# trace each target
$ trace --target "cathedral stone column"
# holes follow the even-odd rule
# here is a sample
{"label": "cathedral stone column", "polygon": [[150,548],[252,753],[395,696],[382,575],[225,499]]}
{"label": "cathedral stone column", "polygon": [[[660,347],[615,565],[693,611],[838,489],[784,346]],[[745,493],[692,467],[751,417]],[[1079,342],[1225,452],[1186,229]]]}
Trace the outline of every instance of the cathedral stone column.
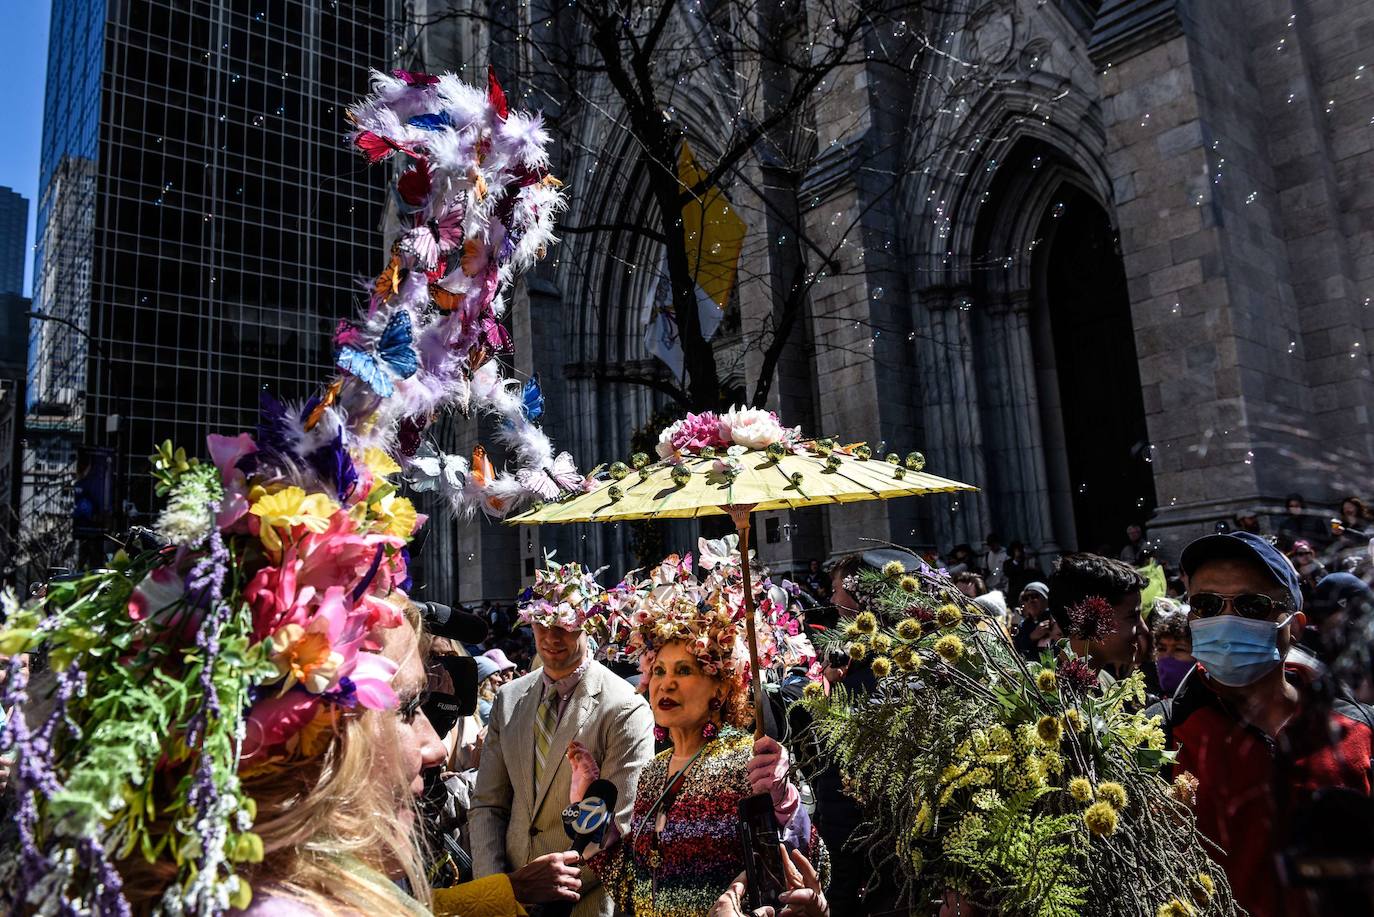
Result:
{"label": "cathedral stone column", "polygon": [[990,316],[1001,331],[996,340],[1000,347],[1001,376],[1004,380],[1002,429],[1012,448],[1000,453],[1004,463],[1000,469],[1004,498],[1009,501],[1003,516],[1016,527],[1002,533],[1005,539],[1019,538],[1027,544],[1029,549],[1044,556],[1056,556],[1061,549],[1056,541],[1050,504],[1051,492],[1047,474],[1037,378],[1031,328],[1031,295],[1027,289],[1009,293],[1001,302],[989,304]]}
{"label": "cathedral stone column", "polygon": [[[920,292],[918,310],[924,313],[925,333],[918,336],[917,368],[925,420],[925,452],[931,472],[983,488],[988,484],[975,367],[969,289],[962,287],[932,287]],[[988,530],[989,520],[984,498],[980,495],[960,493],[935,504],[958,511],[937,511],[934,516],[934,536],[942,550],[964,541],[977,547]]]}

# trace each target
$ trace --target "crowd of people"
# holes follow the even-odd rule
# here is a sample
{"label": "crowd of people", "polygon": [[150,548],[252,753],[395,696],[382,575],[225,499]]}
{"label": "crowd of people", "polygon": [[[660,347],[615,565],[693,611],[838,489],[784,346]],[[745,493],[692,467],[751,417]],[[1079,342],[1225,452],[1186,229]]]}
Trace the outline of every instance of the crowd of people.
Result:
{"label": "crowd of people", "polygon": [[[550,573],[552,588],[527,592],[510,610],[490,601],[475,613],[434,603],[413,604],[404,626],[385,633],[380,650],[393,664],[399,712],[343,721],[330,742],[329,767],[309,767],[285,788],[275,772],[253,787],[265,856],[249,873],[256,891],[248,915],[275,917],[429,906],[438,914],[509,914],[553,902],[575,903],[574,915],[748,914],[744,865],[733,826],[741,800],[759,793],[770,800],[778,836],[788,847],[784,914],[881,914],[890,901],[850,839],[864,817],[836,761],[791,765],[788,747],[808,747],[804,719],[788,708],[807,684],[861,694],[878,689],[873,667],[838,654],[769,667],[766,725],[757,739],[745,664],[706,655],[708,602],[693,593],[683,629],[667,640],[650,626],[634,654],[597,647],[592,584],[571,616],[556,592],[568,585]],[[1374,747],[1368,654],[1351,656],[1374,618],[1374,595],[1366,581],[1370,540],[1347,512],[1343,532],[1320,543],[1335,572],[1312,573],[1316,529],[1297,515],[1284,536],[1255,535],[1246,524],[1193,541],[1179,557],[1178,578],[1143,606],[1152,558],[1137,529],[1116,557],[1066,553],[1042,573],[1014,542],[1006,551],[994,534],[981,555],[957,548],[944,562],[890,551],[846,555],[827,567],[813,561],[783,602],[808,633],[843,627],[863,610],[855,577],[898,556],[907,569],[946,578],[1030,661],[1068,653],[1118,681],[1144,672],[1150,715],[1158,715],[1177,757],[1172,770],[1192,781],[1198,821],[1241,904],[1253,915],[1304,914],[1302,896],[1272,867],[1292,846],[1310,842],[1313,823],[1360,843],[1339,806],[1368,815]],[[579,853],[569,852],[565,816],[599,779],[620,790],[605,837]],[[1075,636],[1074,609],[1096,598],[1111,604],[1111,627],[1091,640]],[[650,622],[673,607],[658,585],[645,591],[637,612]],[[153,873],[127,869],[123,888],[165,892]],[[10,678],[30,679],[26,654],[5,670]],[[385,852],[371,867],[349,858],[367,847]],[[368,818],[386,798],[396,800],[393,817]]]}

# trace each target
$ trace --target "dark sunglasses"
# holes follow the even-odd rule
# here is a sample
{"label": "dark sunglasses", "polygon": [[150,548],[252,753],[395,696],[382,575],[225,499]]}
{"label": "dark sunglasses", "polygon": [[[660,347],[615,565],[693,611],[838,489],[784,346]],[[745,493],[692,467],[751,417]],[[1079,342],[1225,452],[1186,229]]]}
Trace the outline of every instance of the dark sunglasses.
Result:
{"label": "dark sunglasses", "polygon": [[1287,603],[1275,599],[1268,595],[1256,593],[1246,593],[1230,595],[1207,592],[1200,592],[1189,595],[1189,606],[1200,618],[1210,618],[1222,613],[1228,603],[1240,617],[1262,620],[1270,618],[1275,612],[1289,609]]}

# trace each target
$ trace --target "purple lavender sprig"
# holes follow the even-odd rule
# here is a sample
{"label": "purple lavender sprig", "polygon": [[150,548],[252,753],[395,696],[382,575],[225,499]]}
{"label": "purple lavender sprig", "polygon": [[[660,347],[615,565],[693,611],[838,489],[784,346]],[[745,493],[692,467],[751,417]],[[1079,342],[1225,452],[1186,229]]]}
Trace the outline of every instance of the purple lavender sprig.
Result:
{"label": "purple lavender sprig", "polygon": [[122,891],[122,879],[104,847],[97,838],[88,836],[81,839],[78,845],[79,861],[86,871],[87,881],[95,886],[90,892],[93,913],[100,915],[116,915],[120,917],[131,917],[131,908]]}
{"label": "purple lavender sprig", "polygon": [[[85,691],[86,676],[75,664],[59,674],[48,718],[36,730],[30,728],[25,714],[29,706],[28,680],[20,656],[11,659],[3,700],[10,712],[0,736],[0,753],[15,753],[15,764],[11,777],[11,788],[18,803],[15,815],[19,844],[19,892],[22,900],[54,872],[56,865],[48,850],[49,844],[42,836],[40,799],[50,798],[64,789],[54,766],[58,756],[59,730],[64,728],[67,738],[79,740],[81,734],[67,714],[69,703]],[[112,910],[97,904],[96,914],[129,914],[117,881],[112,887],[105,883],[104,899],[111,903]],[[59,902],[65,910],[68,902]]]}
{"label": "purple lavender sprig", "polygon": [[216,774],[213,749],[206,747],[205,739],[211,720],[221,718],[221,705],[214,678],[221,647],[221,635],[231,613],[230,605],[224,599],[224,585],[231,563],[230,553],[218,529],[212,529],[207,540],[207,552],[197,561],[188,578],[187,586],[192,600],[206,609],[196,637],[201,665],[199,677],[201,703],[188,724],[187,745],[198,750],[196,769],[185,800],[192,828],[200,840],[196,879],[187,890],[185,903],[190,911],[205,914],[216,914],[223,911],[227,896],[221,887],[222,873],[227,864],[228,818],[237,807],[237,799],[225,795]]}
{"label": "purple lavender sprig", "polygon": [[196,638],[196,644],[201,653],[202,666],[199,679],[202,692],[201,708],[193,715],[188,728],[187,744],[193,747],[203,739],[204,731],[210,717],[218,717],[221,713],[218,695],[213,678],[215,665],[220,649],[220,633],[229,614],[229,607],[223,598],[223,588],[231,560],[229,552],[218,529],[212,529],[207,540],[208,551],[195,564],[188,578],[187,586],[191,597],[196,603],[207,608]]}

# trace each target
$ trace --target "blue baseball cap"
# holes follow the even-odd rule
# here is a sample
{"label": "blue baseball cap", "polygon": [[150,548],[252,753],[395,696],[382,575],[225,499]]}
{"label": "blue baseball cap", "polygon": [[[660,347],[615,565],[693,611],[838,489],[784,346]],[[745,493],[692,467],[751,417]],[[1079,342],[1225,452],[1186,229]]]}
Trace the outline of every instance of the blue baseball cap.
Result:
{"label": "blue baseball cap", "polygon": [[1226,558],[1256,560],[1266,568],[1275,582],[1289,592],[1295,609],[1303,610],[1303,598],[1300,581],[1297,572],[1287,558],[1267,538],[1244,531],[1232,531],[1204,536],[1190,543],[1182,552],[1180,564],[1183,572],[1190,577],[1198,567],[1207,561]]}

